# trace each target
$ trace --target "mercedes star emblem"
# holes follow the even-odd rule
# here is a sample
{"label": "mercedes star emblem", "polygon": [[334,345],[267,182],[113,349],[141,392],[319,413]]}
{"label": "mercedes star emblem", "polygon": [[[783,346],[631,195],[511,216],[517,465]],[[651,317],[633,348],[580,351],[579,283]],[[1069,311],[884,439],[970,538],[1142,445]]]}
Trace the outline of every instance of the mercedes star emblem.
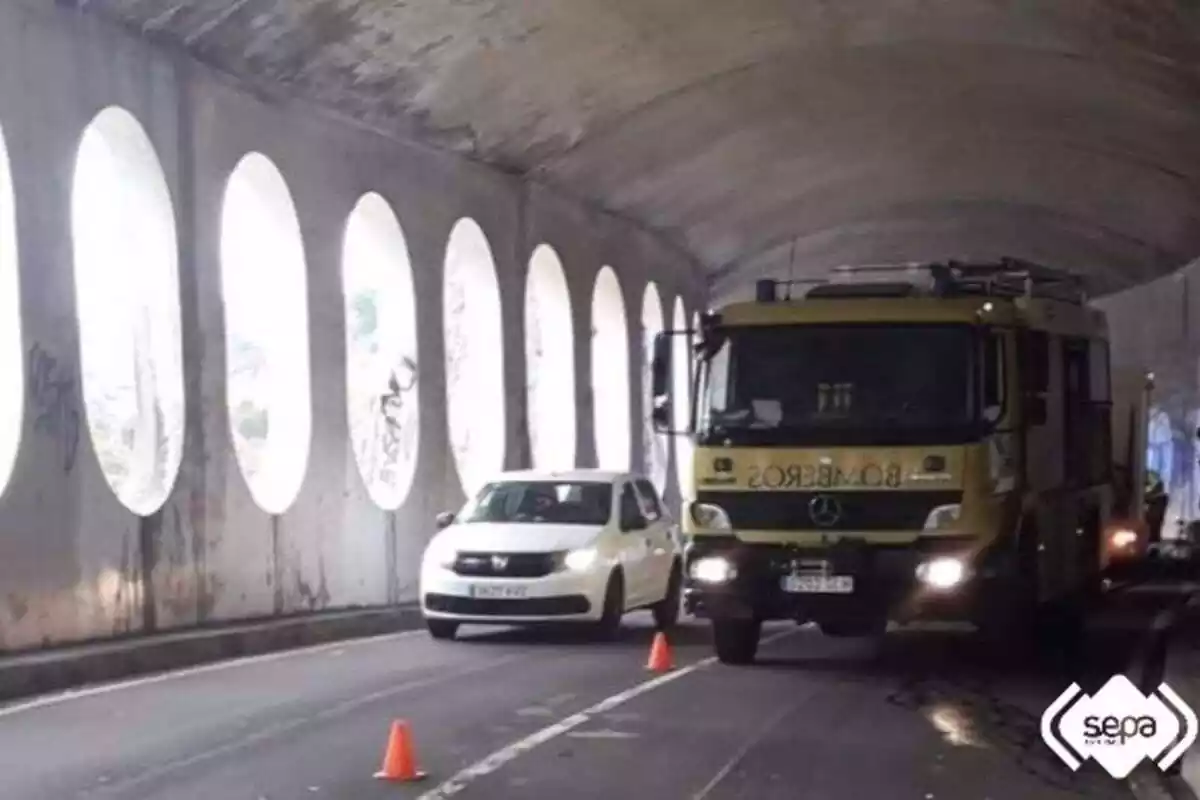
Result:
{"label": "mercedes star emblem", "polygon": [[810,519],[819,527],[826,528],[833,526],[838,522],[842,514],[842,509],[838,500],[830,495],[818,495],[811,500],[808,507]]}

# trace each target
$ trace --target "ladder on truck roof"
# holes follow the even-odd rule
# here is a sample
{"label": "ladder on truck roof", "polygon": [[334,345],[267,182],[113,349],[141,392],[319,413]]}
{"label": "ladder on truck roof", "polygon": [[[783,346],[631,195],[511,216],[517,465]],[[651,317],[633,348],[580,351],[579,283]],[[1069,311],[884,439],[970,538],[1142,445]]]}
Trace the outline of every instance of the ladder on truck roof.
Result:
{"label": "ladder on truck roof", "polygon": [[[756,301],[761,302],[779,301],[778,288],[787,288],[785,299],[790,299],[792,285],[808,285],[812,287],[805,294],[806,299],[905,297],[926,294],[941,297],[972,295],[1049,299],[1083,306],[1088,301],[1084,277],[1068,271],[1013,258],[1003,258],[995,262],[968,262],[958,261],[847,266],[833,268],[830,278],[780,280],[763,279],[756,282]],[[857,282],[844,280],[877,273],[898,279],[873,282]],[[912,280],[904,280],[902,276],[915,276],[925,274],[932,284],[932,289],[923,291]]]}

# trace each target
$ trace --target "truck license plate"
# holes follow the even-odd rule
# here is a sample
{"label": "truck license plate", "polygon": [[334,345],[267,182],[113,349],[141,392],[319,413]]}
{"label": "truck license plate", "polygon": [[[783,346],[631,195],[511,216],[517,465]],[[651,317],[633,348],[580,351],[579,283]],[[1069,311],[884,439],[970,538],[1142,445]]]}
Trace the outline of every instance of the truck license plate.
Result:
{"label": "truck license plate", "polygon": [[793,593],[851,594],[854,590],[854,576],[785,575],[782,581],[782,588],[784,592]]}
{"label": "truck license plate", "polygon": [[488,585],[473,585],[469,588],[471,597],[479,599],[507,599],[524,598],[526,595],[526,587],[522,586]]}

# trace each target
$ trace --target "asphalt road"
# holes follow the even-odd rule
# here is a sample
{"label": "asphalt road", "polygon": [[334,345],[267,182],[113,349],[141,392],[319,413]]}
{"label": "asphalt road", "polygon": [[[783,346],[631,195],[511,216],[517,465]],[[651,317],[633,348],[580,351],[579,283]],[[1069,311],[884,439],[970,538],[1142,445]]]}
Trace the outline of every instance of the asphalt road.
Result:
{"label": "asphalt road", "polygon": [[[206,668],[0,708],[0,799],[239,800],[446,798],[478,799],[551,798],[859,800],[865,798],[1036,800],[1131,798],[1130,790],[1090,764],[1074,775],[1057,762],[1038,736],[1040,712],[1074,679],[1093,689],[1122,666],[1149,624],[1153,603],[1140,601],[1095,617],[1085,653],[1033,662],[1026,653],[986,645],[959,631],[898,630],[881,643],[826,638],[812,628],[773,626],[757,666],[735,668],[712,663],[706,626],[692,621],[671,634],[677,670],[660,679],[644,670],[652,634],[648,616],[632,615],[619,642],[598,643],[572,632],[466,629],[458,642],[434,642],[421,632],[339,644]],[[410,721],[425,782],[399,785],[375,781],[390,724],[397,717]]]}

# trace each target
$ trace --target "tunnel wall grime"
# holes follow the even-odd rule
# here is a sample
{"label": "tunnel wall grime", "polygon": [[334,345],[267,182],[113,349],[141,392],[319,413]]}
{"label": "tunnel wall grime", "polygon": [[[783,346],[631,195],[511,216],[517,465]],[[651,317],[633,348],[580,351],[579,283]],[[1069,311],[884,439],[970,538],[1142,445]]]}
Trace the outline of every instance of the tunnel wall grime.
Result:
{"label": "tunnel wall grime", "polygon": [[[522,307],[529,257],[540,242],[552,244],[563,260],[575,319],[578,464],[595,462],[590,384],[591,287],[598,269],[609,264],[619,273],[627,309],[637,310],[647,281],[653,278],[668,305],[681,295],[690,315],[705,299],[696,263],[651,232],[555,191],[415,143],[388,138],[304,105],[257,97],[197,63],[81,12],[29,0],[0,3],[0,119],[15,185],[25,406],[13,478],[0,492],[0,650],[14,650],[217,622],[415,600],[418,561],[436,513],[463,502],[447,430],[442,308],[442,268],[448,234],[458,219],[471,216],[487,234],[498,273],[503,318],[506,466],[528,465]],[[86,426],[72,270],[70,195],[78,137],[97,112],[113,103],[131,111],[148,133],[169,185],[178,233],[185,407],[182,465],[162,511],[141,519],[120,504],[104,478]],[[254,503],[234,455],[226,399],[219,221],[226,180],[241,157],[252,150],[266,154],[282,172],[297,210],[306,258],[313,428],[307,468],[296,502],[276,517]],[[419,458],[413,487],[399,509],[386,513],[372,502],[356,465],[348,431],[341,249],[347,217],[366,191],[385,197],[403,228],[413,269],[418,333],[417,399],[421,405]],[[629,313],[630,386],[639,387],[640,319]],[[633,464],[641,463],[638,419],[643,410],[634,388]],[[672,464],[668,505],[678,501]]]}
{"label": "tunnel wall grime", "polygon": [[1154,383],[1147,436],[1147,466],[1160,472],[1171,498],[1163,530],[1165,537],[1175,532],[1175,519],[1200,519],[1200,441],[1195,436],[1200,423],[1200,259],[1154,281],[1093,301],[1109,315],[1112,369],[1139,370],[1154,373]]}

